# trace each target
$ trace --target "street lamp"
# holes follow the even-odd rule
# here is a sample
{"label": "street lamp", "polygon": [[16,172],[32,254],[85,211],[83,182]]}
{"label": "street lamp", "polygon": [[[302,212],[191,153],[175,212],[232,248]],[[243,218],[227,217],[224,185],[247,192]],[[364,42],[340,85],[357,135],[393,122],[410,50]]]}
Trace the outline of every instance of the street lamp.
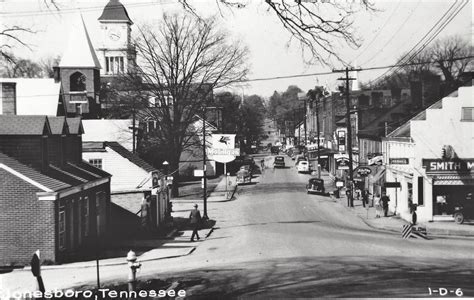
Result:
{"label": "street lamp", "polygon": [[165,160],[162,164],[164,166],[165,170],[165,176],[169,175],[168,174],[169,163]]}

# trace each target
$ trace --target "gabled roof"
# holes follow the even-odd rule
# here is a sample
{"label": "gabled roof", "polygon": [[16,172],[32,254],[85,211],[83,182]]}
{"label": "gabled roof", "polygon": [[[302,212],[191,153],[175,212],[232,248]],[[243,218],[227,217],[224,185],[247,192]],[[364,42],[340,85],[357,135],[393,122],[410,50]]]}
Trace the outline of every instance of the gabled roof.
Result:
{"label": "gabled roof", "polygon": [[75,117],[73,118],[66,118],[67,126],[68,124],[68,129],[70,134],[84,134],[84,129],[80,117]]}
{"label": "gabled roof", "polygon": [[73,16],[76,18],[73,22],[71,29],[69,31],[69,41],[59,64],[59,68],[70,67],[95,68],[100,69],[101,67],[88,33],[83,17],[81,16]]}
{"label": "gabled roof", "polygon": [[12,82],[16,83],[16,115],[41,115],[56,116],[58,111],[58,106],[60,98],[61,84],[53,79],[35,78],[0,78],[0,82]]}
{"label": "gabled roof", "polygon": [[[443,98],[441,98],[441,99],[434,103],[430,106],[418,113],[412,117],[406,122],[387,135],[388,138],[404,138],[411,137],[410,122],[410,121],[421,120],[425,120],[426,118],[426,111],[429,109],[441,109],[442,107],[442,102]],[[458,93],[458,91],[457,90],[446,96],[444,97],[457,97]]]}
{"label": "gabled roof", "polygon": [[129,17],[127,11],[123,5],[117,0],[110,0],[104,8],[104,9],[101,15],[97,20],[105,22],[110,21],[120,21],[128,23],[132,26],[133,23]]}
{"label": "gabled roof", "polygon": [[[133,140],[131,127],[132,125],[132,120],[126,119],[102,119],[100,120],[83,120],[84,132],[82,139],[85,142],[103,142],[107,141],[112,142],[118,142],[131,152],[133,148],[132,144]],[[138,120],[135,125],[138,126]]]}
{"label": "gabled roof", "polygon": [[50,125],[51,129],[51,133],[54,135],[59,135],[68,134],[69,132],[69,130],[66,121],[66,117],[55,117],[49,116],[48,118]]}
{"label": "gabled roof", "polygon": [[[157,171],[157,169],[152,166],[139,157],[135,154],[129,151],[120,144],[117,142],[106,142],[105,144],[118,154],[127,159],[134,164],[141,168],[147,172]],[[160,173],[160,178],[163,174]]]}
{"label": "gabled roof", "polygon": [[46,116],[32,116],[4,115],[0,115],[0,135],[41,135],[45,134],[47,135],[51,134],[51,129],[48,120]]}
{"label": "gabled roof", "polygon": [[18,176],[24,180],[28,181],[34,185],[38,184],[37,186],[45,192],[50,191],[56,191],[64,189],[71,187],[71,185],[43,174],[36,170],[30,167],[25,165],[14,159],[0,152],[0,169],[2,164],[6,166],[11,169],[10,172],[15,175]]}

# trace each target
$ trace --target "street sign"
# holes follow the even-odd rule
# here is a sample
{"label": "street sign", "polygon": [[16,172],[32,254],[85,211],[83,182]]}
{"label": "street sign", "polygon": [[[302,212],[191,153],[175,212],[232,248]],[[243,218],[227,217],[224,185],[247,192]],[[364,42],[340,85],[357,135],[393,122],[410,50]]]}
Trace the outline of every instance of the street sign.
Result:
{"label": "street sign", "polygon": [[203,177],[204,175],[204,171],[202,170],[194,170],[194,176],[197,177]]}
{"label": "street sign", "polygon": [[344,186],[344,182],[342,181],[336,181],[336,187],[343,187]]}

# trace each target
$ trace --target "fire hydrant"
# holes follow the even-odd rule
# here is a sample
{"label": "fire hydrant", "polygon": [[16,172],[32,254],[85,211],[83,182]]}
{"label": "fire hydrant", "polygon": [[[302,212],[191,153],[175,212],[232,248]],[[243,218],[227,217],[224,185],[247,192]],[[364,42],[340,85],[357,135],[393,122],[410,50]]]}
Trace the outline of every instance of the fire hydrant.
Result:
{"label": "fire hydrant", "polygon": [[128,278],[128,287],[129,291],[134,291],[136,287],[136,271],[141,267],[141,263],[138,262],[137,257],[134,251],[130,250],[127,255],[128,267],[129,265],[130,270]]}

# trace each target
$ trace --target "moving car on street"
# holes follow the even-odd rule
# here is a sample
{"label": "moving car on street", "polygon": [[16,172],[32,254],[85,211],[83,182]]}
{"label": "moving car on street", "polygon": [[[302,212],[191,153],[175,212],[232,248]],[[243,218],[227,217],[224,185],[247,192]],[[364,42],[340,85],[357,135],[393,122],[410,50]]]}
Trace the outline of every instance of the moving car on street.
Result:
{"label": "moving car on street", "polygon": [[309,162],[304,160],[300,160],[296,166],[296,170],[297,168],[298,173],[307,173],[311,172],[311,166]]}
{"label": "moving car on street", "polygon": [[459,202],[456,206],[455,204],[453,216],[456,223],[460,224],[464,223],[464,221],[468,219],[470,220],[474,220],[474,203],[472,197],[472,193],[468,193],[463,201]]}
{"label": "moving car on street", "polygon": [[283,156],[276,156],[274,160],[274,168],[284,168],[285,166],[285,161]]}
{"label": "moving car on street", "polygon": [[308,180],[308,184],[306,186],[307,192],[308,194],[313,193],[321,194],[325,194],[324,181],[323,179],[317,178],[312,178]]}
{"label": "moving car on street", "polygon": [[237,184],[240,185],[244,184],[252,182],[251,181],[251,177],[252,177],[249,171],[242,169],[238,171],[236,175],[237,175]]}

